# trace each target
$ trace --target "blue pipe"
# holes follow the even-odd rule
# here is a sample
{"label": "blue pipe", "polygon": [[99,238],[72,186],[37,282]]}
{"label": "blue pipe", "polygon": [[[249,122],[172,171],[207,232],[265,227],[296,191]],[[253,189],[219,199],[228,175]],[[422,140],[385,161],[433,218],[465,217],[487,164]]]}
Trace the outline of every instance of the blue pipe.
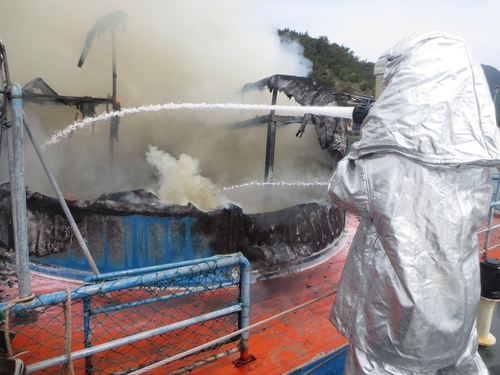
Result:
{"label": "blue pipe", "polygon": [[22,91],[21,86],[16,83],[8,87],[8,97],[11,103],[12,121],[12,134],[9,138],[9,153],[11,161],[10,173],[11,189],[12,214],[14,230],[14,235],[18,273],[18,280],[19,298],[30,296],[31,292],[29,265],[28,229],[27,224],[26,196],[25,179],[24,154],[23,127]]}
{"label": "blue pipe", "polygon": [[[249,263],[241,253],[222,257],[214,262],[211,258],[200,259],[195,271],[193,271],[193,267],[189,266],[181,267],[177,269],[124,278],[98,284],[85,285],[77,289],[71,291],[71,299],[74,300],[124,289],[133,287],[150,285],[173,278],[177,278],[183,276],[190,276],[195,273],[213,270],[215,266],[204,262],[216,263],[219,268],[232,266],[239,264]],[[67,296],[66,292],[56,292],[54,293],[38,296],[29,302],[16,304],[9,309],[12,313],[49,305],[58,304],[67,301]],[[0,303],[0,309],[7,306],[8,302]],[[103,274],[99,276],[105,277],[108,274]]]}
{"label": "blue pipe", "polygon": [[179,298],[193,294],[199,292],[204,292],[214,290],[221,288],[226,288],[236,285],[232,283],[225,283],[217,286],[206,287],[196,290],[190,289],[185,292],[177,292],[174,294],[158,297],[146,299],[129,303],[111,306],[110,307],[94,309],[91,311],[91,315],[96,315],[101,313],[105,313],[113,311],[117,311],[126,308],[137,307],[146,304],[154,304],[152,303],[167,301],[174,298]]}
{"label": "blue pipe", "polygon": [[[243,259],[241,265],[241,274],[240,297],[240,301],[242,305],[242,310],[240,314],[240,329],[245,328],[249,326],[250,306],[250,282],[251,278],[250,265],[249,261],[246,258],[242,257]],[[243,361],[249,361],[249,331],[246,331],[241,334],[240,351],[240,359]]]}
{"label": "blue pipe", "polygon": [[84,279],[84,283],[94,283],[98,281],[107,281],[120,278],[138,275],[140,274],[158,272],[180,267],[189,266],[197,264],[201,262],[214,262],[218,259],[221,259],[229,257],[234,257],[234,255],[222,255],[205,258],[184,261],[165,264],[134,269],[112,272],[101,274],[91,275]]}

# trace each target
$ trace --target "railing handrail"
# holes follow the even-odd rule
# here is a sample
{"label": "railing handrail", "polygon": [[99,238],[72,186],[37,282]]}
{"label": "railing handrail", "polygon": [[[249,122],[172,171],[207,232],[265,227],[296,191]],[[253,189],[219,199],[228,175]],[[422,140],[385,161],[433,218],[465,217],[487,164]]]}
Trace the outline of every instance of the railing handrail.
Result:
{"label": "railing handrail", "polygon": [[[9,302],[0,304],[0,309],[8,307],[10,313],[14,313],[76,300],[82,299],[84,304],[84,314],[85,348],[70,353],[72,360],[82,358],[89,359],[95,354],[178,329],[183,328],[209,320],[235,313],[239,315],[239,329],[249,326],[250,288],[250,262],[240,253],[236,253],[165,265],[107,274],[96,275],[90,278],[103,280],[94,284],[90,284],[68,291],[36,296],[32,301],[10,305]],[[95,346],[91,345],[89,317],[95,313],[105,312],[103,308],[90,310],[90,297],[130,288],[155,286],[166,281],[178,280],[190,282],[190,279],[200,274],[215,271],[222,272],[218,276],[223,276],[222,283],[218,284],[220,289],[239,285],[239,293],[237,302],[229,306],[218,308],[211,312],[205,313],[145,331],[118,338]],[[68,354],[63,354],[34,363],[27,366],[28,373],[38,371],[68,362]],[[248,356],[248,342],[249,332],[241,332],[241,339],[239,347],[241,358]],[[216,289],[211,282],[208,287],[204,284],[190,289],[191,293],[196,293]],[[226,277],[223,268],[239,265],[240,269],[237,274],[229,273]],[[131,307],[130,302],[117,306],[121,308]],[[107,276],[111,277],[112,281],[105,281]]]}
{"label": "railing handrail", "polygon": [[[98,284],[94,284],[84,285],[78,288],[71,290],[71,300],[81,299],[98,294],[103,294],[120,290],[132,287],[147,286],[160,281],[167,280],[170,278],[188,275],[193,273],[193,266],[196,265],[199,272],[211,270],[216,266],[219,268],[233,266],[238,264],[242,264],[243,268],[250,267],[248,260],[240,253],[217,257],[205,258],[199,259],[196,263],[178,268],[171,268],[161,271],[134,276],[125,277],[120,279],[115,278],[110,281],[105,281]],[[37,296],[31,301],[14,305],[10,310],[12,313],[44,306],[62,303],[68,300],[67,293],[64,291]],[[10,302],[5,302],[0,304],[0,309],[5,308]],[[99,277],[105,278],[107,274],[100,274]]]}

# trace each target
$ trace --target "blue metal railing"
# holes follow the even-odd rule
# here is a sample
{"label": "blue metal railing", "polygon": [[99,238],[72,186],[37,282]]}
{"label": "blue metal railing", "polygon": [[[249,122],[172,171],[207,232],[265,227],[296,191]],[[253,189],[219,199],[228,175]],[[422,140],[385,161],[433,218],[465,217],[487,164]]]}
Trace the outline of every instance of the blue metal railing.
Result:
{"label": "blue metal railing", "polygon": [[[84,339],[85,348],[71,353],[72,361],[85,357],[86,373],[91,375],[92,371],[91,359],[92,355],[138,341],[227,315],[237,313],[239,317],[239,328],[246,328],[249,324],[250,290],[250,265],[248,261],[241,253],[237,253],[172,264],[91,276],[85,281],[89,284],[70,291],[71,301],[83,299]],[[102,296],[109,293],[132,288],[149,287],[160,287],[169,281],[176,286],[191,282],[202,273],[204,284],[198,284],[198,288],[190,289],[190,294],[235,286],[239,286],[238,303],[196,316],[142,332],[130,335],[101,344],[92,347],[92,334],[90,322],[90,318],[96,314],[107,313],[140,305],[178,297],[182,297],[182,291],[164,296],[124,303],[104,308],[91,308],[90,301],[93,296]],[[10,313],[19,313],[42,307],[64,303],[68,300],[67,292],[58,292],[49,294],[37,296],[29,302],[16,304],[10,308]],[[26,366],[29,373],[42,370],[69,362],[67,355],[60,355]],[[210,273],[217,271],[233,269],[239,267],[239,272],[223,272],[223,281],[218,283],[210,283]],[[242,357],[246,357],[248,353],[248,342],[249,334],[247,330],[241,334],[240,351]],[[1,303],[0,309],[6,307],[9,303]]]}

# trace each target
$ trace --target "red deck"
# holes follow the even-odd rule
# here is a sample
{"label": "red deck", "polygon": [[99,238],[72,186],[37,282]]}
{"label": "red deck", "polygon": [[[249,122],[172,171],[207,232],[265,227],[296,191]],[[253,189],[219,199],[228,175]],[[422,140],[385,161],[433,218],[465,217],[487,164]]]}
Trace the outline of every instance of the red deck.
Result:
{"label": "red deck", "polygon": [[[359,223],[357,218],[348,214],[346,226],[349,230],[347,241],[341,250],[326,262],[307,270],[295,274],[253,283],[251,290],[250,325],[263,321],[302,304],[319,299],[307,306],[293,312],[282,315],[250,331],[249,352],[257,359],[241,367],[237,367],[232,363],[239,358],[239,352],[206,364],[191,371],[192,375],[201,374],[227,375],[236,374],[284,374],[335,351],[347,344],[347,340],[340,335],[328,318],[334,297],[331,293],[336,291],[351,242]],[[154,373],[160,374],[161,370]]]}
{"label": "red deck", "polygon": [[[347,340],[341,336],[327,318],[334,299],[332,294],[337,288],[349,248],[359,222],[357,218],[348,214],[347,219],[348,236],[345,244],[337,254],[322,264],[295,274],[257,282],[251,285],[250,325],[269,319],[271,320],[250,330],[249,353],[257,359],[238,368],[233,362],[240,357],[238,352],[190,370],[193,375],[210,373],[216,375],[247,374],[283,374],[296,370],[313,361],[338,350],[347,344]],[[33,293],[39,295],[62,290],[67,287],[77,288],[82,283],[52,278],[38,274],[31,274],[31,284]],[[500,258],[500,248],[494,245],[500,242],[499,233],[493,232],[490,238],[493,250],[481,254],[481,258],[488,257]],[[146,373],[159,374],[192,364],[192,357]],[[4,301],[17,297],[17,285],[12,288],[4,289],[1,296]],[[286,311],[312,301],[312,303],[295,311],[283,314]],[[479,235],[480,248],[484,246],[485,233]]]}
{"label": "red deck", "polygon": [[[275,319],[250,331],[250,353],[257,359],[239,368],[231,362],[239,357],[239,353],[223,358],[192,371],[191,374],[218,374],[222,375],[237,374],[283,374],[322,356],[335,351],[348,342],[338,333],[328,319],[334,296],[329,296],[298,310]],[[323,264],[297,274],[269,280],[252,285],[251,292],[251,314],[250,325],[269,318],[294,307],[327,295],[336,290],[340,277],[348,247],[347,245],[339,254]]]}
{"label": "red deck", "polygon": [[[250,330],[249,353],[257,359],[238,368],[233,362],[240,357],[238,352],[190,370],[192,374],[222,374],[226,375],[237,374],[283,374],[296,370],[313,361],[338,350],[347,344],[347,340],[340,335],[327,318],[334,299],[332,294],[337,288],[347,254],[358,224],[358,219],[352,215],[347,215],[348,238],[345,244],[337,254],[322,264],[301,272],[254,283],[251,288],[250,326],[268,319],[271,320]],[[31,274],[32,292],[38,295],[62,290],[67,287],[77,288],[82,283],[52,278],[37,274]],[[192,363],[192,357],[146,373],[162,374]],[[3,300],[11,300],[17,296],[17,288],[15,286],[0,293]],[[483,253],[481,257],[500,257],[500,247],[493,246],[493,250]],[[312,301],[316,301],[291,313],[281,313]],[[496,233],[491,235],[491,244],[500,243],[500,237]],[[484,243],[484,233],[478,237],[480,242]]]}

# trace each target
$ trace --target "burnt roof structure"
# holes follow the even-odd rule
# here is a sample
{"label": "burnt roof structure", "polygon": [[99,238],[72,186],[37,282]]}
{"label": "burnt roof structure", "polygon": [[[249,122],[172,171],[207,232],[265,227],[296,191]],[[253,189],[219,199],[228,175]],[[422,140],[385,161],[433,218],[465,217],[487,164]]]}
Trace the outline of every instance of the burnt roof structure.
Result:
{"label": "burnt roof structure", "polygon": [[[270,124],[278,122],[286,124],[295,123],[302,124],[296,136],[301,137],[308,123],[314,124],[320,145],[323,150],[328,150],[331,156],[329,164],[332,169],[339,160],[345,156],[347,149],[348,141],[347,124],[344,119],[320,115],[306,114],[303,116],[282,116],[276,115],[271,110],[271,114],[257,117],[248,121],[238,124],[241,126],[246,126],[266,123]],[[240,92],[243,101],[244,93],[258,90],[262,91],[267,88],[273,94],[272,105],[276,104],[276,96],[277,92],[282,92],[290,99],[293,97],[297,103],[303,106],[339,106],[340,103],[335,92],[329,90],[318,82],[306,77],[293,76],[289,75],[273,75],[255,82],[245,84]],[[272,156],[267,155],[266,160]],[[274,142],[268,140],[268,144]],[[266,172],[270,167],[266,166]]]}
{"label": "burnt roof structure", "polygon": [[23,98],[25,102],[31,102],[43,105],[49,103],[54,104],[58,103],[71,106],[74,105],[79,109],[84,117],[87,116],[93,117],[95,113],[95,107],[100,104],[113,104],[112,98],[105,98],[85,96],[72,96],[60,95],[41,78],[37,77],[23,86],[22,91]]}

